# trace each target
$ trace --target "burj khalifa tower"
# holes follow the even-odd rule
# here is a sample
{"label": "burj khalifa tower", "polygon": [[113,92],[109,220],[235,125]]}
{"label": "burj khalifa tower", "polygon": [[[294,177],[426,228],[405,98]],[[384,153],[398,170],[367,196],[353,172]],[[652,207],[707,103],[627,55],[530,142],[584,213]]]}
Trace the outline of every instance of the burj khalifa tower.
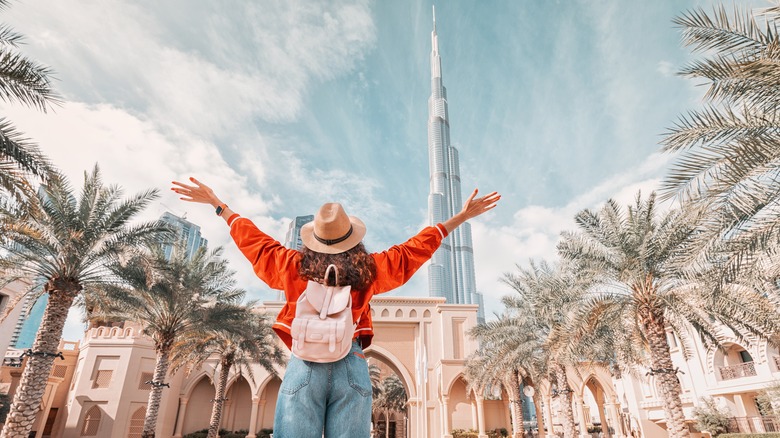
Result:
{"label": "burj khalifa tower", "polygon": [[[459,165],[458,150],[450,144],[450,125],[446,89],[443,85],[434,7],[433,12],[432,50],[430,58],[431,70],[431,94],[428,101],[428,143],[430,182],[430,192],[428,198],[428,220],[431,225],[444,221],[460,211],[463,205]],[[429,267],[429,296],[445,297],[448,303],[457,304],[479,304],[478,318],[483,321],[484,315],[482,296],[476,291],[474,257],[470,224],[464,223],[447,237],[432,258]]]}

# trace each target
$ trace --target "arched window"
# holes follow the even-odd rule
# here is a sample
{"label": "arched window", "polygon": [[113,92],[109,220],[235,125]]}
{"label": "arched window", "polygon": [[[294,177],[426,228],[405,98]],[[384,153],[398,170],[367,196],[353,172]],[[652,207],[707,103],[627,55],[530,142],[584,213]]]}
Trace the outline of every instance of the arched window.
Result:
{"label": "arched window", "polygon": [[128,438],[141,438],[143,430],[146,412],[146,406],[142,406],[135,411],[130,418],[128,434]]}
{"label": "arched window", "polygon": [[96,405],[90,408],[86,413],[84,417],[83,423],[80,436],[97,436],[99,428],[102,415],[99,407]]}

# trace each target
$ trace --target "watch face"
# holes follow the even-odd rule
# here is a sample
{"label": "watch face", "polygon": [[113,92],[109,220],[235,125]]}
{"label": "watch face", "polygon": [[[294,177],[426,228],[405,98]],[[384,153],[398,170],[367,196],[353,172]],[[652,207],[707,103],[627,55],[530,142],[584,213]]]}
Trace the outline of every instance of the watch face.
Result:
{"label": "watch face", "polygon": [[216,209],[216,214],[218,215],[222,215],[220,214],[224,211],[223,210],[222,206],[218,206]]}

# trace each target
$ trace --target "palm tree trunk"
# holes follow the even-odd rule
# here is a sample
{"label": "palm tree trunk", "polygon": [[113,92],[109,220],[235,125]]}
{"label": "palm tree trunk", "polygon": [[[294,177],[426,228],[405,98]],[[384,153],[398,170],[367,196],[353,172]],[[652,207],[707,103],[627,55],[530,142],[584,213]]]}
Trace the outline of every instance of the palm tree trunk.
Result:
{"label": "palm tree trunk", "polygon": [[[538,438],[546,438],[547,434],[545,427],[544,414],[542,410],[542,400],[540,392],[536,389],[533,396],[533,400],[536,412],[536,418],[538,433]],[[552,428],[550,424],[550,434],[552,434]]]}
{"label": "palm tree trunk", "polygon": [[562,418],[564,434],[564,438],[573,438],[577,436],[577,431],[575,425],[574,413],[572,406],[572,391],[568,383],[565,366],[560,364],[555,364],[554,369],[556,374],[559,402],[560,414]]}
{"label": "palm tree trunk", "polygon": [[232,361],[227,359],[223,359],[220,364],[219,376],[215,393],[215,398],[213,402],[212,411],[207,438],[218,438],[220,422],[225,399],[226,387],[229,372],[232,366]]}
{"label": "palm tree trunk", "polygon": [[156,363],[153,380],[153,384],[149,395],[145,420],[142,434],[142,438],[154,438],[157,420],[163,387],[161,386],[165,381],[169,365],[169,361],[170,347],[163,347],[158,350]]}
{"label": "palm tree trunk", "polygon": [[524,422],[522,398],[522,393],[520,390],[520,380],[518,371],[514,370],[512,374],[510,393],[509,395],[511,400],[512,408],[512,414],[515,419],[516,425],[513,432],[515,438],[523,438],[525,433],[524,428]]}
{"label": "palm tree trunk", "polygon": [[48,353],[53,355],[33,355],[28,357],[19,385],[16,390],[13,403],[10,409],[1,437],[6,438],[27,437],[32,429],[36,416],[40,409],[47,382],[58,347],[68,313],[76,294],[59,290],[49,290],[49,300],[31,351],[38,353]]}
{"label": "palm tree trunk", "polygon": [[643,325],[650,348],[651,359],[656,378],[661,387],[668,432],[670,438],[687,438],[690,434],[685,421],[681,398],[682,389],[675,372],[667,339],[664,317],[662,311],[650,312],[643,318]]}

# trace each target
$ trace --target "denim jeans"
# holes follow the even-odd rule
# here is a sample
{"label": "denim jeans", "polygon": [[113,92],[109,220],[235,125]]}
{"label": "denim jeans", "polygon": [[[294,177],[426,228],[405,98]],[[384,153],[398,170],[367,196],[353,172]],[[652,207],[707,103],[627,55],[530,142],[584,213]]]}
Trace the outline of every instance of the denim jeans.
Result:
{"label": "denim jeans", "polygon": [[294,356],[290,358],[278,395],[274,421],[274,438],[321,438],[324,432],[324,438],[369,438],[370,432],[372,397],[372,388],[369,376],[367,363],[361,347],[354,341],[350,352],[341,360],[330,363],[319,363],[304,361]]}

